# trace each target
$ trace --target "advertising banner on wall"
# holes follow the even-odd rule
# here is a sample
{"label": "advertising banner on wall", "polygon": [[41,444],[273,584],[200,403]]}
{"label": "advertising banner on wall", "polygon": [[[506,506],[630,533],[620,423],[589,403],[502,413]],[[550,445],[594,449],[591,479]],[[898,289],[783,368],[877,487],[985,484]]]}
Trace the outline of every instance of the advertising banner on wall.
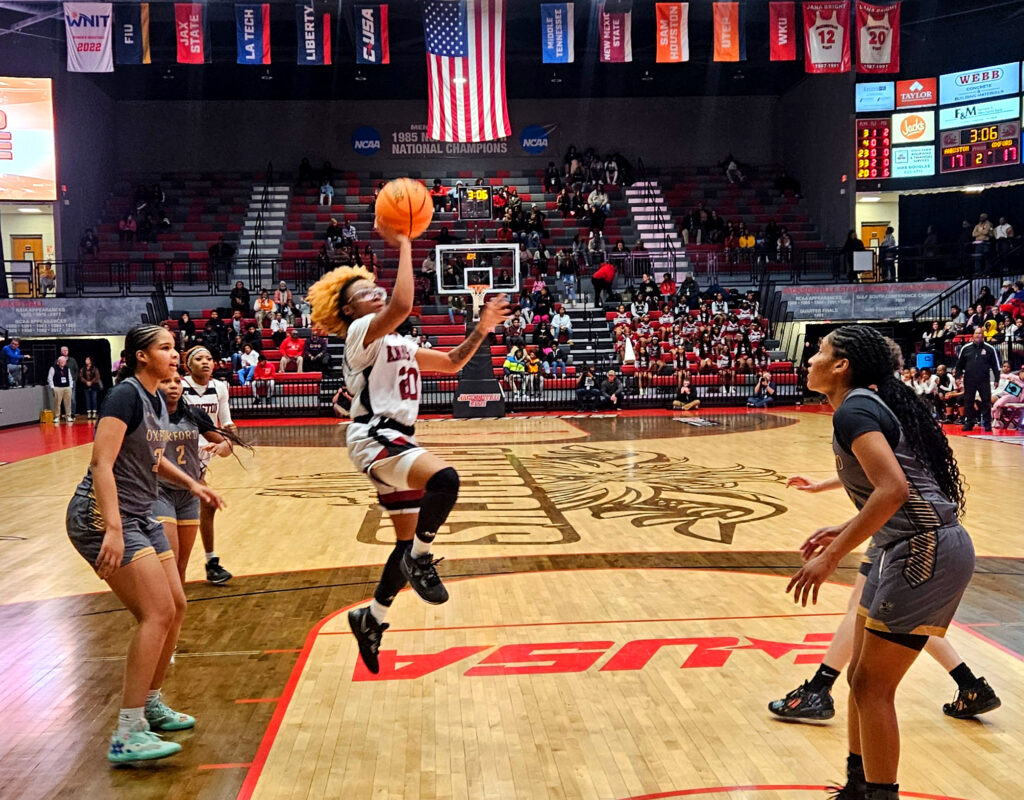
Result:
{"label": "advertising banner on wall", "polygon": [[67,68],[69,72],[83,72],[100,73],[113,71],[112,25],[113,19],[112,5],[108,3],[76,3],[64,3],[63,9],[66,31],[67,55]]}
{"label": "advertising banner on wall", "polygon": [[406,125],[390,126],[358,125],[351,131],[350,144],[353,152],[364,157],[423,159],[446,158],[463,158],[470,156],[493,158],[520,158],[528,156],[547,156],[551,158],[560,153],[558,137],[559,129],[557,124],[532,124],[525,126],[515,136],[487,142],[439,142],[429,137],[427,126],[421,123],[411,123]]}
{"label": "advertising banner on wall", "polygon": [[52,102],[52,80],[47,78],[22,78],[0,77],[0,201],[19,200],[56,201],[54,116]]}
{"label": "advertising banner on wall", "polygon": [[1019,93],[1021,65],[1019,61],[942,75],[939,79],[940,103],[946,105],[971,102],[992,97]]}

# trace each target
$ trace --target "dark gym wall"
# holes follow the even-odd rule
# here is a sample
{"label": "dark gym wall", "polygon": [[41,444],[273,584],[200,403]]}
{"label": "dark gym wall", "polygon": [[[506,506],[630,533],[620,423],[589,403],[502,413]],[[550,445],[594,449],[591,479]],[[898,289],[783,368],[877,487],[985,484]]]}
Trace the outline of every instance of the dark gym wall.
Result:
{"label": "dark gym wall", "polygon": [[899,213],[902,244],[920,244],[924,239],[926,227],[931,224],[941,243],[955,243],[959,238],[963,220],[967,220],[973,228],[981,212],[987,213],[992,224],[998,224],[999,217],[1005,216],[1018,234],[1024,232],[1024,186],[991,188],[980,193],[948,192],[943,193],[900,196]]}

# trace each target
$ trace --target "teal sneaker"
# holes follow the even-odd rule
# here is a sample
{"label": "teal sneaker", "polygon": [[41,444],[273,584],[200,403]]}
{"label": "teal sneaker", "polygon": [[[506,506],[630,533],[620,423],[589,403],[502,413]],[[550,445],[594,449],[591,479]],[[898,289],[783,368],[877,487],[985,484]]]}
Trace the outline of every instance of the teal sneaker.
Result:
{"label": "teal sneaker", "polygon": [[179,731],[193,728],[195,724],[195,718],[187,714],[176,712],[169,707],[160,699],[154,703],[148,704],[145,709],[145,717],[151,729],[155,731]]}
{"label": "teal sneaker", "polygon": [[174,742],[163,741],[159,735],[148,730],[138,730],[125,733],[116,732],[112,735],[108,752],[108,760],[113,763],[123,763],[164,758],[175,754],[181,751],[181,745]]}

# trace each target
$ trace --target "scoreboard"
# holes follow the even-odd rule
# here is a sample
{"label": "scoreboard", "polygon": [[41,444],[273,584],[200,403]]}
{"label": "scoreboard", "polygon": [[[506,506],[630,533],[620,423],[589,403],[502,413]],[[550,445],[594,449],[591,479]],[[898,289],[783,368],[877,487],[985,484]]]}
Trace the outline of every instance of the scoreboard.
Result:
{"label": "scoreboard", "polygon": [[1018,121],[963,128],[942,133],[940,139],[941,153],[940,172],[944,173],[965,171],[993,167],[1015,165],[1020,163],[1021,127]]}
{"label": "scoreboard", "polygon": [[857,119],[857,179],[888,179],[891,175],[891,123],[889,117],[873,119]]}
{"label": "scoreboard", "polygon": [[488,186],[461,187],[458,193],[459,215],[460,220],[491,220],[493,216],[492,199],[492,189]]}

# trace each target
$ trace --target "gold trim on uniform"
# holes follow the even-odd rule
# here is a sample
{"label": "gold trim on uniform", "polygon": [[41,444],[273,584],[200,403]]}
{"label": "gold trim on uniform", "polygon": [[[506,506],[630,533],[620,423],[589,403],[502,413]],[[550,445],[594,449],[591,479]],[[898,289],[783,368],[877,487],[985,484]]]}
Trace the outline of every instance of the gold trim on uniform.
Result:
{"label": "gold trim on uniform", "polygon": [[[928,625],[921,625],[916,627],[906,635],[918,635],[944,637],[948,628],[938,626]],[[867,616],[867,612],[862,608],[858,610],[864,613],[860,614],[866,617],[865,624],[865,628],[880,632],[893,633],[885,623]]]}
{"label": "gold trim on uniform", "polygon": [[904,577],[912,588],[916,588],[922,585],[932,578],[934,574],[937,543],[937,530],[933,530],[910,537],[907,541],[909,553],[902,571]]}
{"label": "gold trim on uniform", "polygon": [[158,554],[159,561],[163,561],[174,560],[175,556],[172,550],[168,550],[162,552]]}
{"label": "gold trim on uniform", "polygon": [[904,503],[903,510],[915,528],[925,531],[932,530],[942,527],[942,523],[932,504],[923,498],[918,490],[908,482],[909,496],[908,500]]}
{"label": "gold trim on uniform", "polygon": [[136,552],[132,557],[129,563],[133,563],[143,557],[148,555],[155,554],[155,548],[151,546],[143,548]]}

